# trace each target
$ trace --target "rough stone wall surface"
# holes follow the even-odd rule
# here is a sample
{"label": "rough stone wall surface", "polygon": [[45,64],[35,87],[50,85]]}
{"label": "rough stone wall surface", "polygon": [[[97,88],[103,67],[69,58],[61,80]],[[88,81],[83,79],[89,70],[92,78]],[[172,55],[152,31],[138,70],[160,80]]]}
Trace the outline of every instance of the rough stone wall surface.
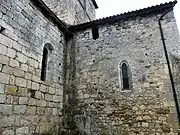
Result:
{"label": "rough stone wall surface", "polygon": [[61,20],[70,25],[73,25],[82,23],[90,21],[95,19],[95,8],[91,0],[50,0],[43,0],[47,5]]}
{"label": "rough stone wall surface", "polygon": [[[42,135],[40,134],[58,135],[58,129],[61,128],[62,112],[63,88],[62,84],[63,76],[62,66],[63,68],[63,55],[64,37],[61,31],[56,26],[43,16],[39,10],[28,0],[1,0],[0,5],[0,28],[5,28],[5,30],[0,32],[0,135],[31,135],[35,134]],[[48,61],[47,78],[45,82],[40,80],[43,49],[43,48],[47,42],[53,46],[52,53],[48,57]]]}
{"label": "rough stone wall surface", "polygon": [[[151,135],[160,134],[171,135],[169,134],[177,135],[176,129],[178,128],[178,120],[177,118],[175,104],[172,92],[168,69],[160,34],[158,19],[161,15],[160,13],[143,17],[139,17],[124,21],[118,21],[102,25],[99,26],[99,38],[95,40],[92,37],[92,32],[90,28],[76,33],[75,42],[76,40],[75,51],[76,55],[75,59],[76,69],[76,78],[74,81],[77,91],[77,100],[78,104],[76,110],[75,121],[79,129],[84,133],[95,135]],[[174,17],[172,10],[162,21],[162,25],[166,40],[167,47],[169,54],[177,55],[177,49],[179,48],[178,35],[174,34],[178,32]],[[123,91],[120,73],[121,69],[119,66],[122,61],[126,61],[128,63],[131,74],[132,86],[130,90]]]}

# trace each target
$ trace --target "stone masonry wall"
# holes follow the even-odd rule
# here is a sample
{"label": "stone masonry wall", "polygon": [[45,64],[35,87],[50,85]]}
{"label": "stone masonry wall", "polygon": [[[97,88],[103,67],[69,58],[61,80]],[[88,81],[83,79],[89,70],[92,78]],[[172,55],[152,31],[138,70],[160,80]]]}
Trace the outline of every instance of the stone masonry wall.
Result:
{"label": "stone masonry wall", "polygon": [[47,5],[61,20],[70,25],[73,25],[82,23],[90,21],[95,19],[96,15],[95,14],[95,8],[92,2],[92,0],[50,0],[43,0]]}
{"label": "stone masonry wall", "polygon": [[[76,33],[75,43],[76,61],[76,78],[74,81],[75,86],[77,89],[77,100],[78,104],[76,109],[75,120],[76,124],[82,133],[97,135],[158,135],[163,134],[168,135],[172,134],[177,135],[178,123],[176,112],[175,104],[172,92],[170,80],[162,42],[158,23],[158,19],[161,15],[160,13],[152,15],[150,14],[146,17],[138,17],[125,21],[118,21],[102,25],[99,26],[99,38],[93,41],[91,28]],[[173,33],[178,33],[177,27],[175,21],[173,12],[171,11],[164,19],[162,22],[163,30],[165,34],[167,47],[170,54],[176,54],[179,45],[178,36]],[[132,86],[131,90],[124,91],[123,92],[119,66],[122,61],[126,61],[128,63],[131,73]]]}
{"label": "stone masonry wall", "polygon": [[[64,37],[61,31],[56,26],[43,16],[41,12],[28,0],[1,0],[0,4],[0,29],[2,30],[0,34],[0,135],[49,135],[57,135],[58,131],[61,127],[62,113],[63,87],[62,83],[63,79],[63,73],[62,69],[63,65],[63,55]],[[46,43],[51,44],[53,48],[52,52],[49,56],[48,60],[47,79],[45,82],[40,80],[43,49]],[[1,28],[5,28],[5,30],[1,29]]]}

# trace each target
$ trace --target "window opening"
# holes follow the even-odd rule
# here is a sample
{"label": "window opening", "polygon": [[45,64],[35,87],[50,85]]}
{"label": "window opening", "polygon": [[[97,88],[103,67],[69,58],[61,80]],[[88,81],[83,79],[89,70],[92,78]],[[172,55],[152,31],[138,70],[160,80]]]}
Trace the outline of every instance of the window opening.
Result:
{"label": "window opening", "polygon": [[92,36],[94,40],[98,39],[99,37],[99,30],[97,25],[94,25],[92,28]]}
{"label": "window opening", "polygon": [[129,78],[128,71],[128,67],[125,62],[124,64],[123,62],[122,67],[122,81],[123,89],[125,90],[129,90],[130,88]]}
{"label": "window opening", "polygon": [[48,51],[44,46],[43,53],[42,65],[41,72],[41,80],[44,81],[46,80],[46,75],[47,65],[48,55]]}

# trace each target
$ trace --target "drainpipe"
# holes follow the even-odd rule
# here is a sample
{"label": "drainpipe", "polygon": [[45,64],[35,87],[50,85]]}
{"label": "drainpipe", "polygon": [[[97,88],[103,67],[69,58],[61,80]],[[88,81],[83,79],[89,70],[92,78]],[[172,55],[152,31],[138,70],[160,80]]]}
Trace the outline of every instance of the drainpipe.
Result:
{"label": "drainpipe", "polygon": [[162,27],[161,20],[163,20],[163,17],[168,13],[174,8],[175,4],[173,4],[172,7],[167,10],[158,20],[159,26],[161,37],[161,38],[163,45],[164,50],[167,63],[169,74],[171,84],[174,98],[175,102],[175,105],[177,113],[179,125],[180,125],[180,111],[178,101],[176,92],[175,88],[174,79],[173,77],[171,68],[168,54],[165,41],[164,35]]}

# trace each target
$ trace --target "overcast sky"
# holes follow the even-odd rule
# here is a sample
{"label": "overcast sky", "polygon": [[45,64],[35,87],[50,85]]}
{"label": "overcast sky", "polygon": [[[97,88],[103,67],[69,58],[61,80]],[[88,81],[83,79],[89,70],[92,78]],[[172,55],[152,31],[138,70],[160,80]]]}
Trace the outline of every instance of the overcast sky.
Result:
{"label": "overcast sky", "polygon": [[[100,18],[109,16],[119,14],[125,12],[130,11],[147,7],[154,5],[156,5],[162,3],[168,2],[171,0],[96,0],[97,3],[99,7],[100,8],[96,10],[97,16],[97,18]],[[176,20],[180,31],[180,0],[178,0],[178,5],[177,3],[174,10],[176,18]]]}

